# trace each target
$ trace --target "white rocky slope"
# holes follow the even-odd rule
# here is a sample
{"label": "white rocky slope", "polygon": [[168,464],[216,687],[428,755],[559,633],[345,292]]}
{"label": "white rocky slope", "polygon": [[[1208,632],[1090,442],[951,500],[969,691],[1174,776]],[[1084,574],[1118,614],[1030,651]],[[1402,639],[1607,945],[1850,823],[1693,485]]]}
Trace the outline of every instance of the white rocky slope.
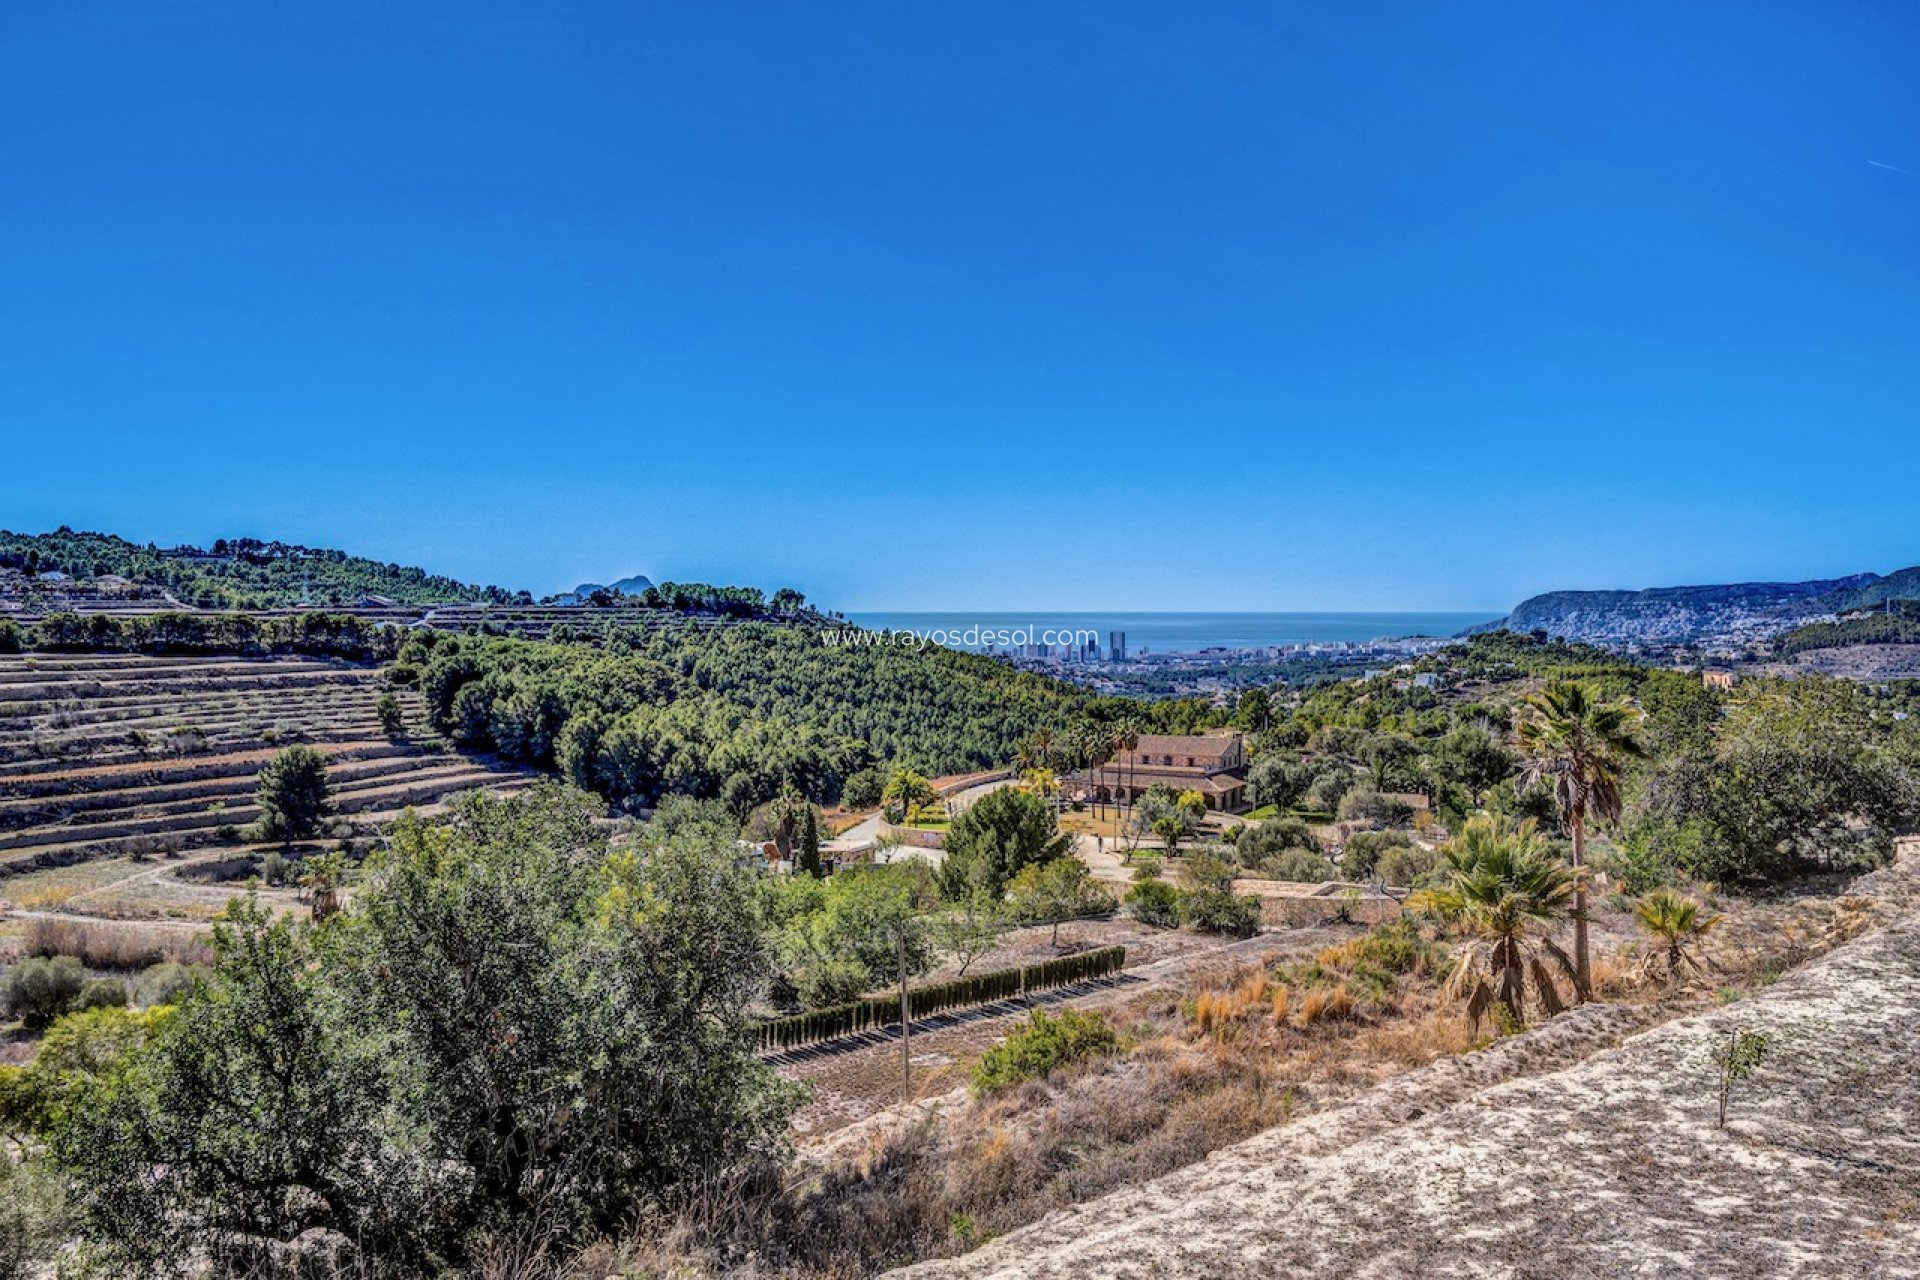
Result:
{"label": "white rocky slope", "polygon": [[[1167,1177],[1055,1214],[966,1255],[896,1273],[916,1277],[1546,1277],[1920,1277],[1920,914],[1912,913],[1910,854],[1898,875],[1905,914],[1886,928],[1841,946],[1752,996],[1641,1032],[1570,1065],[1489,1084],[1520,1065],[1496,1056],[1527,1053],[1565,1062],[1564,1044],[1584,1042],[1606,1027],[1632,1030],[1626,1011],[1589,1007],[1480,1054],[1439,1063],[1384,1085],[1352,1104],[1261,1134]],[[1764,1031],[1775,1045],[1761,1073],[1735,1099],[1728,1128],[1718,1130],[1710,1049],[1737,1027]]]}

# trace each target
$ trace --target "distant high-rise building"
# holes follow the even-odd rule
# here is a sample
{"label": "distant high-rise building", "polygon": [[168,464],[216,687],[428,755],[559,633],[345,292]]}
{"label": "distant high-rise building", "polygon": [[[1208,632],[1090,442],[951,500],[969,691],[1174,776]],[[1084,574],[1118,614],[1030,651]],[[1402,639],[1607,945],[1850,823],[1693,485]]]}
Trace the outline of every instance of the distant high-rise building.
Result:
{"label": "distant high-rise building", "polygon": [[1109,660],[1117,663],[1127,661],[1126,640],[1126,635],[1124,631],[1114,630],[1109,632]]}

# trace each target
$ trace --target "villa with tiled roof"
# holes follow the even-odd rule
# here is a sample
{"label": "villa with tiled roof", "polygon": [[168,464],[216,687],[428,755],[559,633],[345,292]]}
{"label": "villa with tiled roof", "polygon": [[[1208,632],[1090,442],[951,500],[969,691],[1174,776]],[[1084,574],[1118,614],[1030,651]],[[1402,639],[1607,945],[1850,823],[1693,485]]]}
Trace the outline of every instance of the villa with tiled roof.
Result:
{"label": "villa with tiled roof", "polygon": [[1076,773],[1066,780],[1067,791],[1093,801],[1130,803],[1152,786],[1163,785],[1177,792],[1194,790],[1205,798],[1209,808],[1233,813],[1246,807],[1246,752],[1242,734],[1231,730],[1217,730],[1198,735],[1141,735],[1135,745],[1089,773]]}

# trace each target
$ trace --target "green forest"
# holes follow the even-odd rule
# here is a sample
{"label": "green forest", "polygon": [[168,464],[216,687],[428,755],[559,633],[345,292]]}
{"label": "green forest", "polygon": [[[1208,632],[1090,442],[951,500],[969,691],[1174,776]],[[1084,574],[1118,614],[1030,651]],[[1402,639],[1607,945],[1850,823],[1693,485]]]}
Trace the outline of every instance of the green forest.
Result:
{"label": "green forest", "polygon": [[1835,621],[1806,624],[1782,635],[1774,643],[1774,650],[1780,657],[1791,657],[1804,652],[1847,645],[1870,644],[1903,644],[1920,643],[1920,602],[1902,600],[1891,606],[1893,612],[1882,612]]}
{"label": "green forest", "polygon": [[812,630],[762,621],[691,630],[620,631],[597,646],[418,632],[401,647],[392,676],[402,684],[419,683],[435,726],[469,749],[495,750],[509,759],[557,769],[570,781],[622,805],[649,806],[668,793],[717,798],[742,815],[789,785],[819,803],[837,800],[850,779],[884,762],[939,775],[1000,767],[1014,757],[1017,742],[1038,730],[1062,731],[1072,722],[1141,718],[1143,731],[1190,731],[1225,719],[1223,713],[1196,699],[1142,704],[1108,697],[982,656],[935,648],[828,645]]}
{"label": "green forest", "polygon": [[533,603],[528,592],[465,583],[415,567],[384,563],[334,550],[249,539],[219,539],[206,549],[187,547],[163,549],[151,543],[140,545],[112,534],[75,531],[64,526],[55,532],[35,535],[0,530],[0,569],[14,569],[33,577],[55,571],[72,578],[114,575],[170,592],[182,603],[203,608],[272,608],[308,602],[332,605],[350,604],[369,594],[405,603],[468,601],[505,605]]}

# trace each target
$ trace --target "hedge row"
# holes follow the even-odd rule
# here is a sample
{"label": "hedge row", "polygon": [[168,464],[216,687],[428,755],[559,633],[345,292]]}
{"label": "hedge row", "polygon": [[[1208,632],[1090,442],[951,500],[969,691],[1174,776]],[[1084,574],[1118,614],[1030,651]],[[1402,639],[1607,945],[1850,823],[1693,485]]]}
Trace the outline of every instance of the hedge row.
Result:
{"label": "hedge row", "polygon": [[[955,1008],[996,1002],[1119,973],[1125,962],[1125,947],[1113,946],[1071,955],[1034,965],[997,971],[915,989],[909,991],[910,1014],[915,1020]],[[862,1000],[761,1023],[754,1030],[757,1048],[762,1051],[791,1048],[900,1023],[900,1002],[898,994]]]}
{"label": "hedge row", "polygon": [[203,615],[175,611],[119,617],[102,614],[54,613],[23,629],[9,621],[0,621],[0,654],[36,650],[46,652],[130,652],[154,655],[259,655],[290,653],[364,661],[390,660],[406,632],[393,624],[363,620],[352,615],[318,612],[263,618],[237,613]]}

